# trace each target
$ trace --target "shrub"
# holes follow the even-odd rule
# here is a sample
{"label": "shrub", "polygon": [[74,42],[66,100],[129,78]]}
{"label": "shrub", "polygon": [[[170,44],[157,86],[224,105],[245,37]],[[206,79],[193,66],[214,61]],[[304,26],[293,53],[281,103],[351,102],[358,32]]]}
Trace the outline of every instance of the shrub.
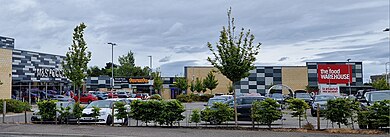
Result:
{"label": "shrub", "polygon": [[208,107],[202,111],[201,112],[201,119],[204,121],[209,122],[212,124],[220,124],[227,121],[232,120],[233,120],[234,114],[234,109],[229,107],[228,104],[220,103],[221,102],[217,102],[210,108]]}
{"label": "shrub", "polygon": [[82,116],[82,112],[84,108],[81,106],[79,102],[77,102],[74,104],[73,111],[72,115],[76,118],[77,118],[77,123],[79,123],[79,120]]}
{"label": "shrub", "polygon": [[44,100],[42,101],[41,101],[37,103],[39,110],[38,115],[41,115],[42,118],[40,119],[43,121],[51,121],[55,120],[56,116],[56,102],[58,101],[52,100]]}
{"label": "shrub", "polygon": [[[20,113],[26,110],[26,111],[30,111],[31,109],[31,104],[30,106],[27,102],[23,102],[18,100],[10,99],[5,99],[6,103],[6,111],[9,112]],[[1,99],[0,100],[0,110],[2,113],[3,109],[3,101],[5,100]]]}
{"label": "shrub", "polygon": [[324,112],[325,114],[325,118],[331,121],[331,122],[335,122],[338,124],[339,128],[341,128],[341,124],[347,125],[349,124],[348,119],[349,118],[353,115],[350,104],[348,99],[342,98],[338,98],[336,99],[327,101],[327,108]]}
{"label": "shrub", "polygon": [[193,101],[190,97],[189,95],[181,94],[177,96],[176,99],[177,100],[184,103],[191,102]]}
{"label": "shrub", "polygon": [[390,108],[390,100],[383,100],[385,101],[381,101],[375,102],[371,107],[370,105],[366,111],[360,111],[358,114],[358,123],[360,128],[366,128],[368,124],[368,128],[375,129],[381,127],[385,127],[390,126],[390,114],[389,116]]}
{"label": "shrub", "polygon": [[192,112],[190,120],[191,123],[196,123],[196,127],[197,125],[201,120],[200,111],[199,109],[198,109],[194,109]]}
{"label": "shrub", "polygon": [[194,101],[199,101],[200,100],[200,96],[197,94],[190,93],[192,94],[189,95],[191,100]]}
{"label": "shrub", "polygon": [[125,123],[126,119],[127,121],[128,115],[127,110],[125,106],[125,103],[123,102],[117,101],[119,102],[115,102],[115,108],[117,112],[115,115],[116,119],[125,119],[122,124],[122,126],[125,126],[126,121]]}
{"label": "shrub", "polygon": [[161,111],[162,109],[162,112],[160,112],[160,119],[164,119],[165,120],[164,124],[172,126],[174,122],[183,120],[185,117],[181,114],[185,111],[184,106],[178,101],[174,100],[172,101],[166,101],[162,102],[163,109],[162,107]]}
{"label": "shrub", "polygon": [[288,109],[289,109],[293,111],[291,114],[292,114],[292,117],[298,117],[299,123],[299,128],[301,128],[301,119],[302,115],[306,120],[308,124],[306,112],[306,109],[309,109],[310,107],[304,100],[295,98],[293,98],[286,101],[290,104],[289,105]]}
{"label": "shrub", "polygon": [[59,116],[60,122],[61,123],[64,121],[66,121],[67,124],[68,120],[67,120],[71,114],[70,111],[71,108],[69,106],[65,107],[63,107],[61,106],[58,110],[57,108],[57,112],[61,113],[60,114],[60,118]]}
{"label": "shrub", "polygon": [[130,105],[131,109],[129,114],[129,118],[130,117],[136,120],[137,120],[137,127],[138,125],[138,121],[142,119],[143,113],[142,115],[144,107],[142,107],[142,105],[143,101],[137,100],[133,101],[132,102]]}
{"label": "shrub", "polygon": [[270,129],[271,127],[272,122],[273,122],[281,118],[282,116],[282,112],[277,109],[281,107],[280,106],[275,100],[268,98],[263,101],[256,101],[252,103],[252,107],[251,116],[258,124],[261,123],[267,124]]}
{"label": "shrub", "polygon": [[196,100],[202,102],[207,102],[209,99],[214,97],[214,95],[210,94],[204,94],[200,96],[199,100]]}
{"label": "shrub", "polygon": [[162,97],[158,94],[153,94],[150,98],[150,99],[161,100],[162,100]]}

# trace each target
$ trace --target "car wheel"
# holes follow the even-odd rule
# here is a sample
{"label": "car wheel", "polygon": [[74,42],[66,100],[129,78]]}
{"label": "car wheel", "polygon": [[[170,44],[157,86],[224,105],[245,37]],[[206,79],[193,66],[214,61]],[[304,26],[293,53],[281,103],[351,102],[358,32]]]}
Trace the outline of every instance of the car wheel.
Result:
{"label": "car wheel", "polygon": [[315,110],[311,109],[311,114],[313,117],[317,117],[317,114]]}
{"label": "car wheel", "polygon": [[109,115],[107,116],[106,125],[108,125],[112,124],[112,119],[111,115]]}

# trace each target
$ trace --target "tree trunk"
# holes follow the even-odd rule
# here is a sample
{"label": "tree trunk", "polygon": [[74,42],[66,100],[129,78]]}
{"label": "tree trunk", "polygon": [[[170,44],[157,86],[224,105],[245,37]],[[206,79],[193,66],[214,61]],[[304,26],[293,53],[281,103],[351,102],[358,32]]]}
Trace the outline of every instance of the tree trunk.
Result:
{"label": "tree trunk", "polygon": [[271,129],[271,124],[273,123],[268,122],[268,128]]}
{"label": "tree trunk", "polygon": [[341,123],[339,121],[338,124],[339,128],[341,128]]}
{"label": "tree trunk", "polygon": [[[236,92],[234,89],[233,93],[234,91],[234,106],[235,120],[235,126],[238,127],[238,121],[237,106]],[[236,82],[233,82],[233,86],[234,86]]]}
{"label": "tree trunk", "polygon": [[299,114],[298,118],[299,120],[299,128],[301,128],[301,116]]}
{"label": "tree trunk", "polygon": [[78,101],[80,104],[80,96],[81,96],[79,87],[78,86],[76,87],[78,91]]}
{"label": "tree trunk", "polygon": [[351,116],[352,128],[353,130],[354,128],[354,121],[353,116]]}

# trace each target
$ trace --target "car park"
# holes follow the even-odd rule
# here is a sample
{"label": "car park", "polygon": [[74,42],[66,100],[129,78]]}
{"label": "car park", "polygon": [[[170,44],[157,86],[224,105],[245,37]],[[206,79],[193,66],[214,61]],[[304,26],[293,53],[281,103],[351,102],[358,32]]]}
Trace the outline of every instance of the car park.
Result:
{"label": "car park", "polygon": [[[326,110],[326,105],[328,100],[336,99],[336,96],[329,94],[325,94],[321,95],[316,95],[315,94],[314,99],[311,104],[311,115],[314,117],[318,116],[317,115],[317,110],[319,109],[321,111]],[[317,108],[317,104],[319,104],[319,108]]]}
{"label": "car park", "polygon": [[[265,99],[265,97],[263,96],[241,96],[236,98],[237,102],[237,113],[239,114],[238,116],[238,120],[243,121],[251,121],[251,113],[252,103],[255,101],[264,101]],[[225,102],[223,102],[229,105],[229,107],[234,107],[234,99],[231,99]]]}
{"label": "car park", "polygon": [[[107,124],[107,125],[111,124],[114,119],[114,123],[120,123],[127,122],[127,119],[117,119],[112,117],[114,116],[112,113],[112,108],[115,102],[119,101],[123,101],[120,99],[108,99],[106,100],[101,100],[95,101],[86,106],[86,107],[82,112],[82,117],[80,118],[80,122],[83,123],[90,123]],[[92,117],[93,110],[93,107],[97,107],[101,109],[98,117],[96,121],[94,117]]]}

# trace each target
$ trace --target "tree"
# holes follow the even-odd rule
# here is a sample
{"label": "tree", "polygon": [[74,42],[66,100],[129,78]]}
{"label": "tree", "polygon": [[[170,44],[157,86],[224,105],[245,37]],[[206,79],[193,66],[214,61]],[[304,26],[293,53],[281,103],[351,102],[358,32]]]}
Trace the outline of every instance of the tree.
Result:
{"label": "tree", "polygon": [[117,108],[116,112],[117,112],[115,115],[116,119],[125,119],[122,122],[122,126],[125,126],[128,120],[128,114],[127,110],[125,106],[126,104],[124,102],[118,101],[119,102],[115,102],[115,105],[114,103],[116,110]]}
{"label": "tree", "polygon": [[195,85],[194,80],[192,80],[189,86],[190,90],[192,93],[195,92]]}
{"label": "tree", "polygon": [[88,67],[87,73],[89,77],[99,77],[101,75],[105,75],[104,70],[102,70],[97,66],[93,66],[89,68]]}
{"label": "tree", "polygon": [[339,127],[340,128],[341,128],[341,124],[347,125],[349,124],[348,119],[349,118],[351,117],[353,113],[352,113],[350,104],[348,99],[342,98],[338,98],[333,100],[328,100],[326,106],[327,109],[325,111],[325,118],[329,120],[333,123],[334,122],[336,122]]}
{"label": "tree", "polygon": [[2,85],[3,84],[1,80],[0,81],[0,85]]}
{"label": "tree", "polygon": [[[228,19],[228,24],[227,28],[223,27],[222,31],[220,31],[220,38],[218,44],[217,42],[215,50],[211,43],[207,43],[208,47],[213,54],[214,58],[208,57],[208,61],[224,75],[235,84],[241,80],[241,79],[249,76],[249,71],[255,69],[253,63],[254,63],[259,52],[260,47],[260,43],[256,45],[253,44],[255,36],[249,32],[251,31],[249,30],[245,32],[243,27],[237,38],[235,35],[235,31],[234,18],[231,17],[231,8],[227,11]],[[237,107],[236,103],[234,103],[235,117],[235,124],[237,127]],[[234,96],[234,102],[236,101],[236,96]]]}
{"label": "tree", "polygon": [[252,112],[251,116],[255,122],[256,121],[259,125],[259,123],[263,123],[268,125],[269,129],[271,128],[271,123],[281,118],[282,116],[282,112],[277,109],[281,107],[280,106],[275,100],[268,98],[263,101],[256,101],[252,103]]}
{"label": "tree", "polygon": [[68,119],[71,114],[70,110],[71,108],[69,106],[65,107],[62,106],[62,103],[61,106],[58,110],[57,108],[57,112],[61,113],[60,114],[60,123],[65,122],[66,122],[67,125],[68,123]]}
{"label": "tree", "polygon": [[232,94],[234,91],[235,90],[233,86],[231,85],[233,84],[228,84],[227,87],[229,94]]}
{"label": "tree", "polygon": [[201,122],[200,114],[200,110],[198,109],[194,109],[192,112],[190,122],[193,123],[191,122],[196,123],[196,127],[200,121]]}
{"label": "tree", "polygon": [[[84,30],[87,26],[83,23],[82,23],[74,29],[73,38],[73,43],[66,54],[66,56],[62,64],[65,76],[72,81],[73,86],[75,86],[77,90],[78,89],[80,88],[82,84],[84,79],[86,78],[87,66],[88,63],[91,59],[91,52],[87,51],[87,45],[84,39]],[[78,93],[78,101],[80,101],[80,90]]]}
{"label": "tree", "polygon": [[215,76],[212,71],[210,71],[207,76],[204,80],[203,83],[204,87],[210,90],[211,94],[213,94],[212,91],[212,90],[216,88],[218,84],[218,80],[215,79]]}
{"label": "tree", "polygon": [[201,111],[201,119],[204,121],[209,122],[212,124],[220,124],[224,122],[232,120],[234,116],[234,109],[233,109],[227,104],[226,104],[219,102],[215,102],[213,106],[210,108],[211,107],[206,107],[205,109]]}
{"label": "tree", "polygon": [[389,84],[387,83],[385,78],[381,78],[377,80],[372,83],[372,87],[373,87],[378,90],[385,90],[390,89]]}
{"label": "tree", "polygon": [[153,81],[154,79],[153,84],[153,88],[159,93],[157,94],[161,94],[161,90],[163,89],[163,81],[161,77],[161,71],[160,73],[157,69],[157,71],[152,73]]}
{"label": "tree", "polygon": [[72,115],[77,119],[77,123],[80,124],[80,122],[79,121],[82,116],[83,107],[81,106],[79,102],[76,102],[73,107],[73,111]]}
{"label": "tree", "polygon": [[201,93],[203,90],[203,84],[201,79],[197,78],[196,78],[194,90],[199,93]]}
{"label": "tree", "polygon": [[304,100],[296,98],[292,98],[294,99],[290,99],[286,101],[289,103],[288,109],[292,110],[292,117],[298,117],[299,123],[299,128],[301,128],[301,117],[303,116],[306,120],[308,123],[307,119],[306,110],[310,108],[310,107]]}
{"label": "tree", "polygon": [[126,65],[128,65],[134,67],[135,65],[135,59],[132,51],[130,50],[126,55],[120,56],[119,56],[118,60],[121,66]]}
{"label": "tree", "polygon": [[42,100],[44,101],[40,101],[37,103],[39,111],[38,114],[39,115],[41,116],[41,120],[44,121],[54,121],[56,117],[56,102],[58,101],[54,100]]}
{"label": "tree", "polygon": [[186,79],[182,77],[175,77],[176,82],[175,80],[174,85],[174,86],[180,90],[180,92],[184,91],[188,88],[188,84]]}
{"label": "tree", "polygon": [[95,125],[97,123],[98,119],[99,115],[100,117],[100,110],[102,109],[96,106],[93,106],[92,113],[92,117],[93,117],[95,121]]}

